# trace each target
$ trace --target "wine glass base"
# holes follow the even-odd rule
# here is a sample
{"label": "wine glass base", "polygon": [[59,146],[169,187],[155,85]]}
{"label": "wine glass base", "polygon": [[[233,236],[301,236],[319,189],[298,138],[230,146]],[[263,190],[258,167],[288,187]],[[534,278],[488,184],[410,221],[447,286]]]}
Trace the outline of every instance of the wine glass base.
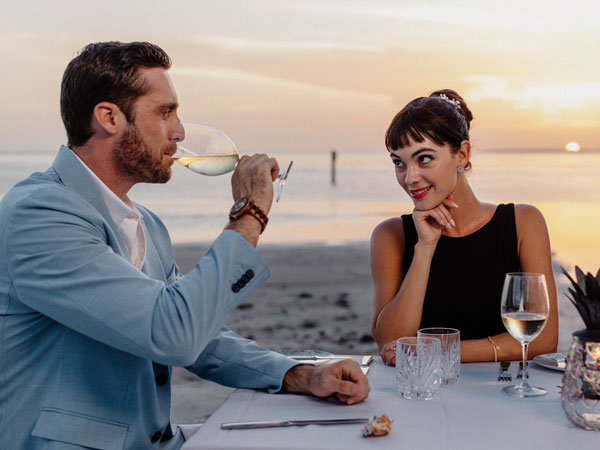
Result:
{"label": "wine glass base", "polygon": [[523,398],[530,397],[534,397],[546,395],[548,391],[542,388],[530,386],[527,386],[520,384],[508,386],[502,389],[502,392],[508,395]]}

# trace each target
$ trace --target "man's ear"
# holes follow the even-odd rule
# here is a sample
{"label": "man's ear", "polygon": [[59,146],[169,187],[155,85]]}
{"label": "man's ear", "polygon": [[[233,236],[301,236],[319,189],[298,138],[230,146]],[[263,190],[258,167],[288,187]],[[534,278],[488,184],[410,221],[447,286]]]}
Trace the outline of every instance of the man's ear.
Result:
{"label": "man's ear", "polygon": [[96,105],[93,110],[91,122],[91,126],[95,134],[97,133],[101,135],[112,136],[120,134],[126,125],[127,121],[125,116],[118,106],[116,104],[108,102],[101,102]]}
{"label": "man's ear", "polygon": [[467,140],[463,140],[459,149],[458,153],[456,154],[457,158],[457,162],[459,166],[466,167],[470,160],[470,156],[471,150],[470,142]]}

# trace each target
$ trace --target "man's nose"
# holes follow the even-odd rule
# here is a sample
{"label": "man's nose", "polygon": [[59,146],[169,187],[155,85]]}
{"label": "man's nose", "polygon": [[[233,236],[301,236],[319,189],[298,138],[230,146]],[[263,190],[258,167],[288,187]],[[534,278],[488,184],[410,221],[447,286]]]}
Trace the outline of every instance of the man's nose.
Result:
{"label": "man's nose", "polygon": [[185,129],[183,125],[180,121],[174,134],[173,135],[173,140],[176,142],[180,142],[184,140],[185,138]]}

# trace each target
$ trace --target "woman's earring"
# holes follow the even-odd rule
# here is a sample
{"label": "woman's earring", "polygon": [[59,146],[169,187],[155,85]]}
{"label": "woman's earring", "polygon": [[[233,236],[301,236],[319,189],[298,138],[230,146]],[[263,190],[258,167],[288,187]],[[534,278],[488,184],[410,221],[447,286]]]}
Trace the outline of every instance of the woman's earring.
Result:
{"label": "woman's earring", "polygon": [[462,166],[458,166],[457,171],[459,173],[463,173],[464,171],[464,167]]}

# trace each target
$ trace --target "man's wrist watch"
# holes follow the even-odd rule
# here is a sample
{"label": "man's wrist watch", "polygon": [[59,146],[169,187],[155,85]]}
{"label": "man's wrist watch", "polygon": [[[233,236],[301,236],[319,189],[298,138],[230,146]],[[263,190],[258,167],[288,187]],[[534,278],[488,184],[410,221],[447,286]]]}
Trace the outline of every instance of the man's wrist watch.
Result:
{"label": "man's wrist watch", "polygon": [[243,197],[238,200],[235,203],[232,207],[229,213],[229,217],[230,221],[234,221],[246,214],[249,214],[253,217],[258,220],[261,226],[261,235],[264,230],[268,222],[268,218],[262,209],[253,201],[247,197]]}

